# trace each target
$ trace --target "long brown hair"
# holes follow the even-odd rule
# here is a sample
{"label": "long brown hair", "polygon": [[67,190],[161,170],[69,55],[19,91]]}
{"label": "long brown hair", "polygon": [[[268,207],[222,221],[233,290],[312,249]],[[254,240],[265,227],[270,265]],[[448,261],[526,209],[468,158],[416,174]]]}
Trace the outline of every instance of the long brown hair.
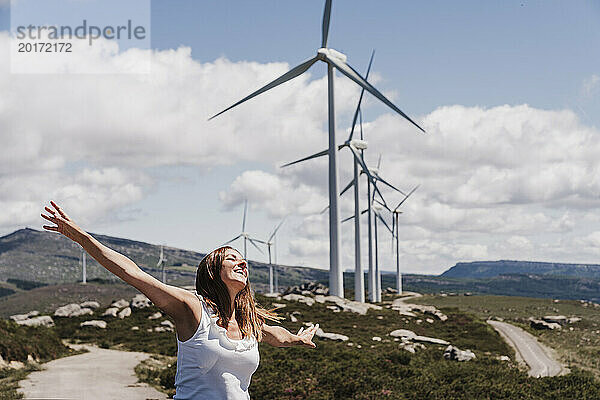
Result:
{"label": "long brown hair", "polygon": [[[226,328],[233,312],[229,293],[225,284],[222,280],[220,274],[226,251],[233,248],[229,246],[223,246],[206,255],[201,261],[198,267],[196,277],[196,292],[203,297],[206,302],[215,312],[218,317],[217,324]],[[278,321],[284,318],[271,311],[260,307],[255,301],[251,288],[249,277],[246,286],[235,297],[235,318],[244,337],[254,336],[258,341],[262,340],[262,326],[266,320]]]}

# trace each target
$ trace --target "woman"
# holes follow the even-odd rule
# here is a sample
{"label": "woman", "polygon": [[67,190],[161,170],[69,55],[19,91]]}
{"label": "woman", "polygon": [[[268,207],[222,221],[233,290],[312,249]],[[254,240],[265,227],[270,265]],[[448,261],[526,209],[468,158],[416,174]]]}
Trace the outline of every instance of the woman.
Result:
{"label": "woman", "polygon": [[276,320],[281,318],[255,305],[248,278],[247,263],[236,249],[226,246],[212,251],[200,262],[196,277],[196,293],[165,284],[143,271],[127,257],[103,245],[76,225],[59,206],[51,202],[53,208],[45,207],[46,214],[40,216],[56,225],[43,225],[44,229],[62,234],[80,245],[105,268],[146,295],[156,306],[174,319],[177,335],[178,350],[175,399],[249,399],[248,389],[252,373],[257,369],[259,361],[257,341],[263,341],[273,346],[280,347],[299,345],[314,348],[313,337],[319,324],[306,330],[301,329],[295,336],[284,328],[265,324],[265,319]]}

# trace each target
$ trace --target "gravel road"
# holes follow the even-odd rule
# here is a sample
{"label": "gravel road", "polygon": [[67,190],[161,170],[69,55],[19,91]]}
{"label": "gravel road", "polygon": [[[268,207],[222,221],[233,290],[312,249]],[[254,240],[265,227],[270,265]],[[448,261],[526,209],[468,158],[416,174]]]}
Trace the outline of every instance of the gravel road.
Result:
{"label": "gravel road", "polygon": [[535,377],[557,376],[569,372],[563,366],[553,359],[534,336],[520,328],[508,323],[491,320],[486,321],[496,330],[500,333],[503,337],[515,350],[522,359],[530,368],[529,375]]}
{"label": "gravel road", "polygon": [[59,359],[43,364],[44,370],[31,373],[26,379],[20,382],[20,392],[24,394],[24,399],[83,400],[111,399],[145,400],[166,399],[167,396],[144,383],[139,383],[134,371],[134,367],[143,360],[149,357],[147,353],[117,351],[85,345],[90,352]]}

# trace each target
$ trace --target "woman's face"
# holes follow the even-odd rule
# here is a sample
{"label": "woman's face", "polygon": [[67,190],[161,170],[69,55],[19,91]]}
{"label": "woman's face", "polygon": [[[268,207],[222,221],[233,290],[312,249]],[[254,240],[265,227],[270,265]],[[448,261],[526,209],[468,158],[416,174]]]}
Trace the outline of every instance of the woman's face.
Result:
{"label": "woman's face", "polygon": [[243,289],[244,289],[248,281],[248,272],[247,263],[238,251],[231,249],[227,249],[225,254],[220,273],[221,278],[230,291],[237,293]]}

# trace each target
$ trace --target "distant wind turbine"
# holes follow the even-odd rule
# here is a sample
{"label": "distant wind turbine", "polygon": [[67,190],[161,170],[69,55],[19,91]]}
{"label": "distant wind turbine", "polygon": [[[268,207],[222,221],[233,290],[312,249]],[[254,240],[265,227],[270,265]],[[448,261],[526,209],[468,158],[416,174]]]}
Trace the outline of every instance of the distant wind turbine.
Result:
{"label": "distant wind turbine", "polygon": [[156,266],[161,268],[162,270],[162,282],[166,284],[166,272],[165,270],[166,258],[164,255],[163,245],[161,245],[160,250],[160,254],[158,262]]}
{"label": "distant wind turbine", "polygon": [[276,234],[279,229],[282,225],[285,220],[285,217],[275,228],[271,234],[266,242],[263,243],[268,247],[269,265],[269,293],[274,293],[274,269],[272,261],[272,255],[271,248],[274,247]]}
{"label": "distant wind turbine", "polygon": [[242,230],[240,234],[222,245],[223,246],[227,245],[231,243],[240,238],[243,238],[243,248],[244,252],[243,253],[244,259],[248,260],[247,259],[247,244],[248,240],[261,254],[265,253],[260,249],[256,243],[264,243],[264,242],[250,236],[246,231],[246,225],[247,207],[248,203],[246,199],[244,206],[244,211],[242,223]]}
{"label": "distant wind turbine", "polygon": [[[398,210],[402,205],[419,187],[418,185],[410,191],[399,203],[392,211],[392,241],[395,235],[396,247],[396,286],[398,294],[401,295],[403,291],[402,284],[402,278],[400,270],[400,264],[399,241],[399,216],[402,212]],[[392,249],[393,247],[393,240],[392,242]]]}
{"label": "distant wind turbine", "polygon": [[332,4],[332,0],[326,0],[322,25],[322,42],[316,56],[300,64],[276,79],[210,118],[211,119],[250,99],[263,93],[304,73],[317,61],[326,62],[328,69],[328,94],[329,148],[328,152],[329,160],[329,223],[330,245],[330,271],[329,280],[330,294],[344,298],[343,281],[343,272],[340,264],[341,256],[340,251],[341,247],[339,207],[338,200],[339,193],[338,184],[337,147],[335,133],[334,88],[334,69],[336,69],[373,95],[393,110],[415,125],[421,131],[426,132],[367,81],[354,69],[346,63],[347,57],[343,54],[333,49],[327,47],[330,19]]}

